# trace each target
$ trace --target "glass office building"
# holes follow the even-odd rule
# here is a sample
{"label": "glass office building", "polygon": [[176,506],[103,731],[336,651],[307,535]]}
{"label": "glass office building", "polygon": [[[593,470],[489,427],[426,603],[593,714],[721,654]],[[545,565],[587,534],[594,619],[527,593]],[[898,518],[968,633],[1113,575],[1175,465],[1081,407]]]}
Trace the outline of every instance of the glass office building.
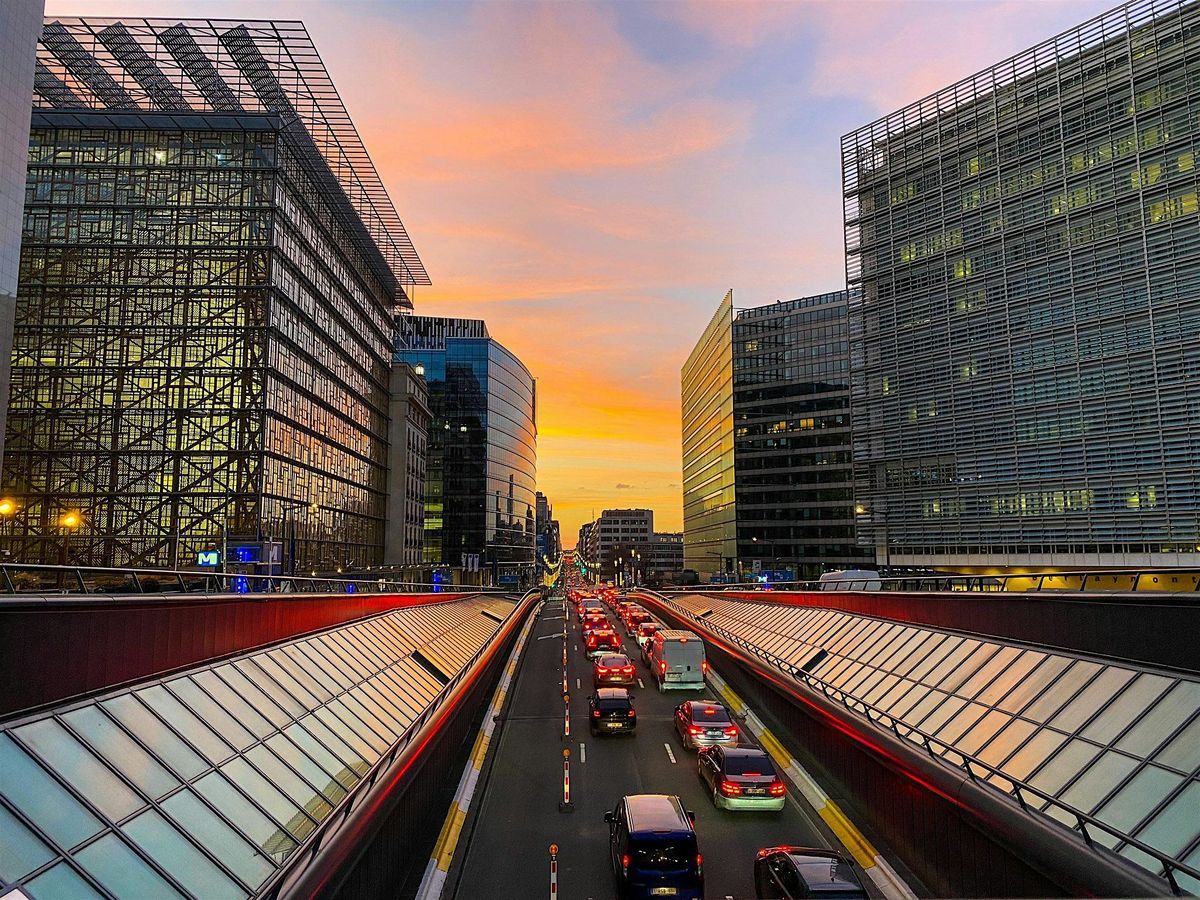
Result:
{"label": "glass office building", "polygon": [[847,274],[850,291],[854,451],[860,534],[881,563],[929,566],[1196,564],[1200,559],[1200,405],[1195,385],[1200,365],[1200,207],[1197,183],[1200,111],[1200,3],[1138,1],[1128,4],[843,137]]}
{"label": "glass office building", "polygon": [[395,320],[395,359],[422,370],[429,387],[429,404],[432,414],[428,441],[424,554],[427,565],[458,567],[477,554],[481,569],[490,569],[496,579],[532,579],[536,564],[536,382],[522,362],[489,334],[484,321],[399,314]]}
{"label": "glass office building", "polygon": [[[29,97],[32,89],[37,39],[41,29],[43,0],[9,0],[0,5],[0,401],[9,396],[10,362],[21,243],[21,214],[23,206],[30,117]],[[4,430],[7,407],[5,401],[0,403],[0,456],[3,452]]]}
{"label": "glass office building", "polygon": [[745,568],[788,572],[802,580],[817,579],[823,571],[859,567],[867,558],[855,539],[850,433],[847,293],[842,291],[736,311],[732,326],[734,450],[738,558]]}
{"label": "glass office building", "polygon": [[681,372],[684,546],[684,567],[705,574],[737,571],[736,510],[734,487],[732,291],[728,291],[684,365]]}
{"label": "glass office building", "polygon": [[428,278],[304,27],[299,23],[86,19],[47,19],[37,53],[4,489],[17,510],[3,525],[7,546],[17,560],[100,565],[191,566],[199,549],[275,544],[277,565],[295,570],[379,563],[383,544],[392,313]]}

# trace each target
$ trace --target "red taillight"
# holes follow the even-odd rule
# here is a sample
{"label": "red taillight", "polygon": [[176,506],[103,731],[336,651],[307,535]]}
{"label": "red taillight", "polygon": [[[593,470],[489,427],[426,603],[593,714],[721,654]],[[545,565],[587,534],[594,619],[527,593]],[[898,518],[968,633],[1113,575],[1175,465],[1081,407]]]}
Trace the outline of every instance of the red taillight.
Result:
{"label": "red taillight", "polygon": [[707,674],[709,669],[709,665],[707,659],[702,661],[702,673]]}
{"label": "red taillight", "polygon": [[600,674],[605,674],[610,670],[604,666],[597,666],[596,671]]}
{"label": "red taillight", "polygon": [[736,737],[739,732],[737,726],[730,726],[722,730],[723,734],[728,737]]}
{"label": "red taillight", "polygon": [[660,673],[665,674],[667,670],[667,664],[664,660],[659,662]]}
{"label": "red taillight", "polygon": [[697,869],[701,868],[703,860],[702,854],[697,853],[696,858],[696,863]]}
{"label": "red taillight", "polygon": [[634,709],[630,709],[628,713],[628,717],[632,718],[636,717],[636,713]]}
{"label": "red taillight", "polygon": [[631,675],[634,673],[634,666],[625,666],[622,670],[624,674]]}
{"label": "red taillight", "polygon": [[697,726],[693,725],[688,727],[688,733],[694,735],[698,735],[704,733],[704,728]]}
{"label": "red taillight", "polygon": [[621,858],[622,864],[623,869],[627,871],[629,867],[630,863],[630,856],[627,854],[623,854]]}
{"label": "red taillight", "polygon": [[741,786],[726,779],[723,779],[719,789],[721,793],[727,796],[737,796],[741,795],[743,790]]}
{"label": "red taillight", "polygon": [[769,788],[769,794],[776,797],[784,795],[786,790],[784,782],[780,780],[777,780],[771,784]]}
{"label": "red taillight", "polygon": [[599,718],[601,714],[599,710],[593,710],[592,713],[592,717],[595,718]]}

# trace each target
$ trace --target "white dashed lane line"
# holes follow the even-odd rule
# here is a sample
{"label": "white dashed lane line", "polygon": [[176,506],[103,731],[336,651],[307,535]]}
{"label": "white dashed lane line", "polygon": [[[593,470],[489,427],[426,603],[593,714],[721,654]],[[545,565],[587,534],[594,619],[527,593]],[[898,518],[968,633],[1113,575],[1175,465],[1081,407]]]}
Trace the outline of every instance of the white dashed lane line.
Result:
{"label": "white dashed lane line", "polygon": [[579,678],[576,679],[576,684],[577,690],[581,690],[581,685],[580,680]]}
{"label": "white dashed lane line", "polygon": [[676,765],[676,759],[674,755],[671,747],[669,743],[664,743],[664,747],[669,758],[671,763]]}
{"label": "white dashed lane line", "polygon": [[639,687],[643,689],[645,688],[645,685],[642,680],[639,676],[638,681]]}
{"label": "white dashed lane line", "polygon": [[580,754],[579,758],[581,764],[586,762],[586,746],[584,742],[580,742]]}

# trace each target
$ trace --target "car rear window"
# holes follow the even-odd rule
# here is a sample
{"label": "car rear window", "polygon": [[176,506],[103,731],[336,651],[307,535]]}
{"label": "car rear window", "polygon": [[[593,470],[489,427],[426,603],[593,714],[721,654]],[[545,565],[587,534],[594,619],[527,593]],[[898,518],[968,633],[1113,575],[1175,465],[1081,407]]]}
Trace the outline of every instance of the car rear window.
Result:
{"label": "car rear window", "polygon": [[695,863],[696,851],[695,841],[675,839],[652,839],[638,841],[631,845],[631,854],[633,863],[637,868],[653,870],[668,870],[693,867]]}
{"label": "car rear window", "polygon": [[622,655],[613,655],[600,657],[599,664],[603,666],[614,667],[622,667],[630,664],[629,659]]}
{"label": "car rear window", "polygon": [[597,704],[599,709],[604,712],[623,711],[628,711],[631,707],[631,702],[627,699],[600,699]]}
{"label": "car rear window", "polygon": [[727,756],[725,762],[725,773],[733,775],[744,775],[755,773],[767,776],[775,776],[775,770],[769,757],[764,755],[760,757]]}
{"label": "car rear window", "polygon": [[792,857],[801,875],[812,891],[820,893],[822,897],[847,896],[860,896],[863,890],[851,866],[842,861],[834,859],[816,859],[793,854]]}
{"label": "car rear window", "polygon": [[723,707],[715,706],[692,705],[692,717],[693,721],[717,724],[728,724],[730,720],[727,712]]}

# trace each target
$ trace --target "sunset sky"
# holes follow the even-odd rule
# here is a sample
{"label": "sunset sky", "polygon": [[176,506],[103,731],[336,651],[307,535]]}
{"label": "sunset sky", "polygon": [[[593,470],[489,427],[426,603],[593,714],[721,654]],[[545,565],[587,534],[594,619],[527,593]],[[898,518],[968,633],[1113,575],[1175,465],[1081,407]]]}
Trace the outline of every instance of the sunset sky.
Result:
{"label": "sunset sky", "polygon": [[434,282],[414,297],[420,313],[485,318],[492,335],[520,356],[539,381],[539,482],[562,524],[564,546],[573,546],[579,525],[606,507],[648,506],[655,510],[657,530],[681,530],[679,368],[726,290],[733,287],[736,306],[750,306],[844,287],[839,151],[840,135],[1116,5],[1092,0],[726,3],[338,2],[334,0],[46,0],[47,14],[301,19],[306,23]]}

